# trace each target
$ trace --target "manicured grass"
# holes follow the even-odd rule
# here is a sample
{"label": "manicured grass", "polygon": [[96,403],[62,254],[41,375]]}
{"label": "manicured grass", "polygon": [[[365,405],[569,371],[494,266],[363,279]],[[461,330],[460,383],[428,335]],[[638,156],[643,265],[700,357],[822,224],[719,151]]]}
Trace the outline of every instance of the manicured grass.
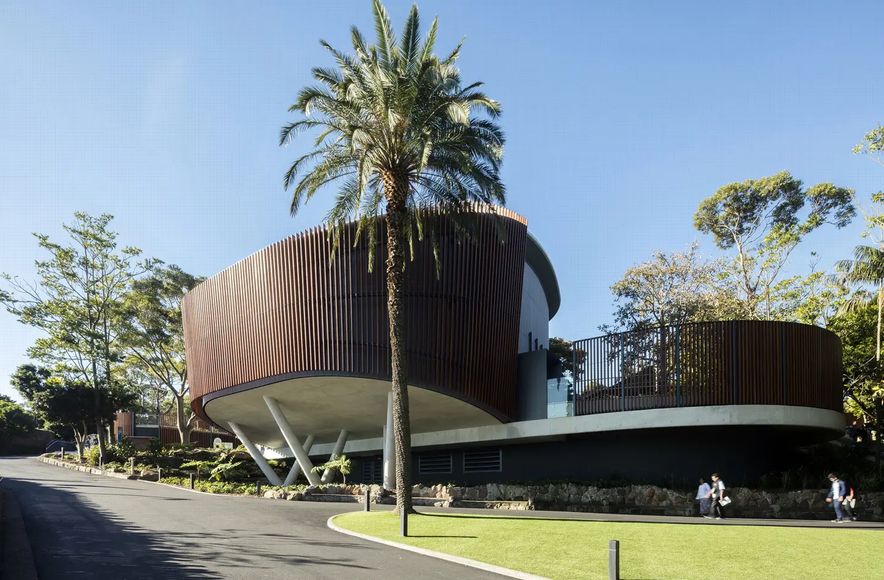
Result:
{"label": "manicured grass", "polygon": [[385,539],[452,554],[551,578],[607,578],[608,541],[613,538],[621,541],[621,576],[625,579],[729,579],[884,578],[884,532],[877,530],[853,530],[842,527],[812,528],[637,523],[614,523],[453,514],[422,514],[409,517],[409,538],[398,536],[398,517],[389,512],[354,512],[337,516],[334,521],[340,527]]}

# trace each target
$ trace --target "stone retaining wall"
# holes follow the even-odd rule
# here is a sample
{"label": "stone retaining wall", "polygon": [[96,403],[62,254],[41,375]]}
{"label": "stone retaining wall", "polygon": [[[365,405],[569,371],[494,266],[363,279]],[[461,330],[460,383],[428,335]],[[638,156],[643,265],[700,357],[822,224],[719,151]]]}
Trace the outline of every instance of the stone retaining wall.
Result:
{"label": "stone retaining wall", "polygon": [[[458,486],[439,484],[431,486],[415,485],[412,490],[415,505],[442,507],[468,507],[519,510],[543,510],[686,516],[697,515],[697,503],[693,498],[695,494],[648,485],[639,485],[605,488],[575,483],[559,483],[528,485],[491,483],[477,486]],[[728,516],[767,519],[831,519],[834,513],[825,501],[827,489],[788,491],[765,491],[734,487],[728,491],[734,502],[726,508]],[[394,497],[379,485],[331,485],[315,488],[268,489],[263,492],[264,498],[294,501],[317,501],[362,502],[367,487],[373,503],[394,503]],[[884,521],[884,491],[860,495],[856,511],[860,519],[868,521]],[[68,463],[45,457],[41,461],[55,465],[95,474],[134,479],[139,476],[114,473],[92,467]]]}

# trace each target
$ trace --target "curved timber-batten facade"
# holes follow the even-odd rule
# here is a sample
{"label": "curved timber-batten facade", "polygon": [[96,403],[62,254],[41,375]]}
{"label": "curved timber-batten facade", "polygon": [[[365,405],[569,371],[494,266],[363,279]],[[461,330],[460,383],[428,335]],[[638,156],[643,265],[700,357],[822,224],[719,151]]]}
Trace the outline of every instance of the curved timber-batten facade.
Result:
{"label": "curved timber-batten facade", "polygon": [[[621,477],[655,481],[719,470],[734,484],[782,467],[788,454],[799,446],[839,436],[843,431],[840,342],[832,332],[812,326],[765,321],[722,321],[649,329],[574,341],[571,373],[563,373],[557,358],[549,354],[549,324],[562,301],[552,262],[528,230],[526,220],[508,209],[473,207],[468,235],[447,218],[435,216],[406,266],[405,312],[407,328],[406,353],[415,480],[479,482],[542,479],[587,479]],[[381,220],[373,248],[364,235],[357,241],[355,224],[344,226],[337,246],[325,228],[314,228],[266,247],[205,281],[187,294],[182,304],[192,407],[201,417],[236,433],[272,482],[281,484],[300,476],[318,485],[311,463],[345,451],[353,460],[353,481],[388,483],[392,453],[390,379],[384,228]],[[272,471],[265,458],[296,457],[296,463],[286,479]]]}
{"label": "curved timber-batten facade", "polygon": [[[336,250],[326,228],[316,228],[276,243],[248,257],[200,285],[184,298],[183,313],[194,410],[208,419],[203,406],[217,396],[290,379],[329,376],[390,380],[390,359],[384,266],[386,232],[380,223],[372,265],[366,236],[357,242],[354,224],[344,228]],[[414,246],[414,255],[406,267],[407,362],[409,384],[461,400],[504,422],[513,418],[520,307],[527,240],[526,220],[507,210],[497,208],[475,214],[468,236],[456,232],[453,223],[438,219],[434,234],[438,249],[438,270],[429,238]]]}

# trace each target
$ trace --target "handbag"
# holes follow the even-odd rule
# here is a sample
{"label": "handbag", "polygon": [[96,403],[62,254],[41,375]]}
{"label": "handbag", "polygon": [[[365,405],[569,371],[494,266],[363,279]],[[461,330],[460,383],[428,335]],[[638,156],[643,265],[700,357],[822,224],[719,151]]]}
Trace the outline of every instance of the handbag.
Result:
{"label": "handbag", "polygon": [[726,506],[733,502],[730,496],[727,496],[718,501],[721,506]]}

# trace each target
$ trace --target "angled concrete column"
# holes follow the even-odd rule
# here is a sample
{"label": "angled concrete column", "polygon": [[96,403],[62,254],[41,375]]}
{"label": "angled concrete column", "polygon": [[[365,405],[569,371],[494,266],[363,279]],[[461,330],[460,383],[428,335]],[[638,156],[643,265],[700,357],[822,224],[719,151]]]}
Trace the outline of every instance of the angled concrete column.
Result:
{"label": "angled concrete column", "polygon": [[393,490],[396,488],[395,469],[395,447],[393,431],[393,396],[391,391],[388,395],[386,421],[384,431],[383,466],[383,487],[388,490]]}
{"label": "angled concrete column", "polygon": [[313,465],[304,449],[300,443],[278,404],[276,400],[265,395],[263,398],[289,447],[292,451],[301,467],[306,478],[311,486],[318,486],[320,483],[320,478],[312,471]]}
{"label": "angled concrete column", "polygon": [[[299,464],[296,460],[283,483],[283,486],[288,486],[294,483],[301,471],[300,462]],[[314,437],[311,433],[306,439],[304,443],[304,449],[308,456],[314,441]]]}
{"label": "angled concrete column", "polygon": [[[336,442],[329,460],[335,459],[341,455],[347,441],[348,433],[345,429],[342,429]],[[334,473],[332,469],[325,469],[321,478],[322,483],[328,483],[332,480]]]}
{"label": "angled concrete column", "polygon": [[250,440],[242,431],[237,423],[229,422],[228,424],[237,437],[241,440],[244,445],[253,459],[257,464],[268,480],[273,486],[278,486],[282,483],[279,477],[268,464],[267,461]]}

